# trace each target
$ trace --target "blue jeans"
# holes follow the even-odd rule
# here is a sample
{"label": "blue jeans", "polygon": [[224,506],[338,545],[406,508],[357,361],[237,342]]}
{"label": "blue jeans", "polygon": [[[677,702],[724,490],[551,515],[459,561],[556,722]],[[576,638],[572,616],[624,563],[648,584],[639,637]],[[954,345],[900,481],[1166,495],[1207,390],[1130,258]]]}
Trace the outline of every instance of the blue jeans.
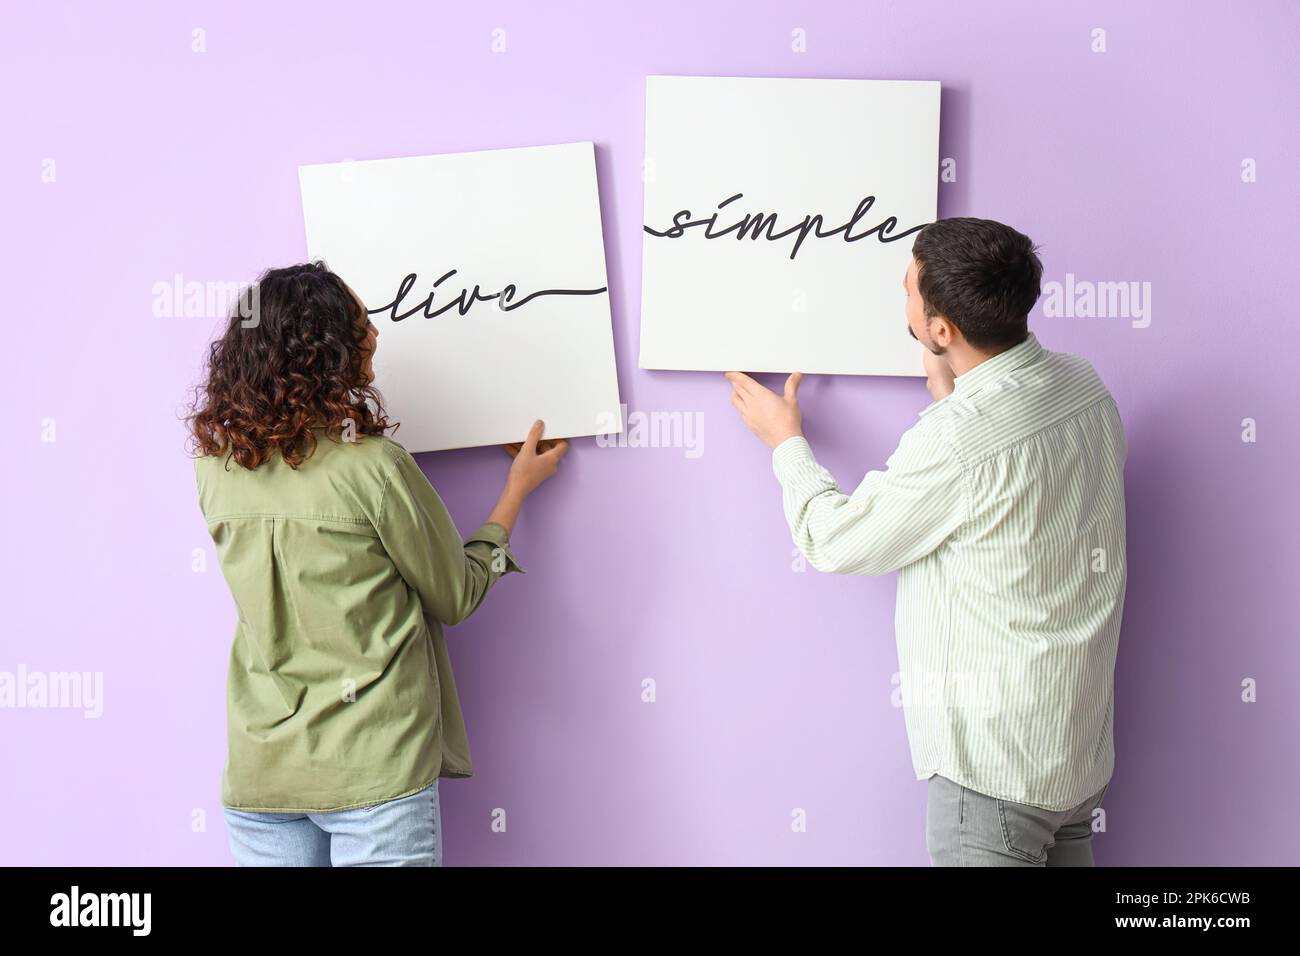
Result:
{"label": "blue jeans", "polygon": [[349,866],[442,866],[442,848],[438,780],[427,788],[407,796],[358,809],[310,813],[249,811],[223,807],[231,851],[239,866],[282,866],[305,867]]}

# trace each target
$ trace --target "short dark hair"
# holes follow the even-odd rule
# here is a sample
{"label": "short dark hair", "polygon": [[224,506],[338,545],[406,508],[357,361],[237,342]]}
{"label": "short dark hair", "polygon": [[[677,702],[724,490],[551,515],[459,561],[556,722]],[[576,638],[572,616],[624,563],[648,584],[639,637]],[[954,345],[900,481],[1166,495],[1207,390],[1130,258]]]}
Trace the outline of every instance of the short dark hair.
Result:
{"label": "short dark hair", "polygon": [[972,347],[983,350],[1016,345],[1028,335],[1028,315],[1041,293],[1042,264],[1029,237],[1000,222],[978,218],[958,217],[941,219],[924,227],[915,239],[912,252],[918,263],[917,283],[927,316],[942,315],[955,325]]}

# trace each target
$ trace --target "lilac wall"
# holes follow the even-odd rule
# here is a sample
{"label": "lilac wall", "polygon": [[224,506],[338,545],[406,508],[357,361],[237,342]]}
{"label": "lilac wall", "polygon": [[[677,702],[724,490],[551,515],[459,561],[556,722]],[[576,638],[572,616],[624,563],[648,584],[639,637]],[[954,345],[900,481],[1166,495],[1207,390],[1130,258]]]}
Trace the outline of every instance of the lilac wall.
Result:
{"label": "lilac wall", "polygon": [[[596,142],[621,389],[631,410],[701,414],[703,456],[678,448],[573,448],[560,477],[530,501],[514,538],[529,575],[513,577],[451,640],[478,773],[471,781],[443,782],[448,864],[635,863],[924,864],[924,785],[912,779],[901,711],[893,705],[893,581],[796,573],[767,452],[737,422],[721,375],[637,370],[644,75],[651,73],[937,79],[944,83],[941,156],[956,158],[957,182],[940,185],[940,213],[1005,219],[1043,243],[1046,280],[1150,282],[1150,321],[1033,315],[1044,345],[1088,355],[1116,395],[1129,433],[1130,588],[1117,677],[1117,770],[1096,855],[1102,864],[1296,864],[1297,710],[1296,379],[1286,286],[1297,279],[1297,9],[1293,3],[648,3],[359,5],[335,19],[267,4],[133,4],[130,18],[89,3],[7,4],[0,27],[2,244],[13,382],[1,420],[7,511],[1,670],[102,672],[103,716],[67,709],[0,709],[0,863],[229,863],[217,794],[224,751],[224,675],[234,614],[199,514],[177,415],[219,317],[155,317],[155,282],[235,282],[305,255],[296,165],[592,139]],[[881,463],[927,398],[921,381],[815,378],[803,390],[810,441],[846,486]],[[488,512],[507,463],[499,449],[423,455],[421,463],[466,531]],[[494,807],[508,810],[508,833],[489,832]],[[808,832],[791,833],[792,809],[807,810]],[[657,681],[658,703],[640,702],[645,677]],[[1241,702],[1245,678],[1258,680],[1258,703]],[[1242,419],[1257,420],[1258,441],[1242,442]],[[793,29],[806,30],[807,53],[791,52]],[[491,53],[493,28],[505,29],[506,52]],[[206,53],[192,53],[192,29],[205,30]],[[1091,52],[1096,27],[1106,29],[1106,53]],[[1241,181],[1245,158],[1256,160],[1257,182]]]}

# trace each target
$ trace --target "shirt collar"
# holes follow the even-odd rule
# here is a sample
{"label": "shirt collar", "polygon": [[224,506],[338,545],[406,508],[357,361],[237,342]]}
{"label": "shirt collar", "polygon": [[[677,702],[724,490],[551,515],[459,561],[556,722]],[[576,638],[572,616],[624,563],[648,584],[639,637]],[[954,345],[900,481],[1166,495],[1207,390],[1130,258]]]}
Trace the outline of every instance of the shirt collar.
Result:
{"label": "shirt collar", "polygon": [[1024,340],[1012,347],[980,363],[954,379],[954,394],[968,394],[1004,376],[1011,371],[1037,361],[1042,355],[1044,351],[1033,332],[1029,332]]}

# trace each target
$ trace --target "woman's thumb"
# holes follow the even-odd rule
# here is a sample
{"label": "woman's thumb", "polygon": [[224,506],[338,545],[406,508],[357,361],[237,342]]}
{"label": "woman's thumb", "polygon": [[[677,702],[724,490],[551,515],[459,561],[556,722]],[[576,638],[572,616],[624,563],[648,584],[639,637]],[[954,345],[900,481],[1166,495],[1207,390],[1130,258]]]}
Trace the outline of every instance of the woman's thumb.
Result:
{"label": "woman's thumb", "polygon": [[524,443],[526,450],[535,455],[538,443],[544,431],[544,422],[539,419],[532,426]]}

